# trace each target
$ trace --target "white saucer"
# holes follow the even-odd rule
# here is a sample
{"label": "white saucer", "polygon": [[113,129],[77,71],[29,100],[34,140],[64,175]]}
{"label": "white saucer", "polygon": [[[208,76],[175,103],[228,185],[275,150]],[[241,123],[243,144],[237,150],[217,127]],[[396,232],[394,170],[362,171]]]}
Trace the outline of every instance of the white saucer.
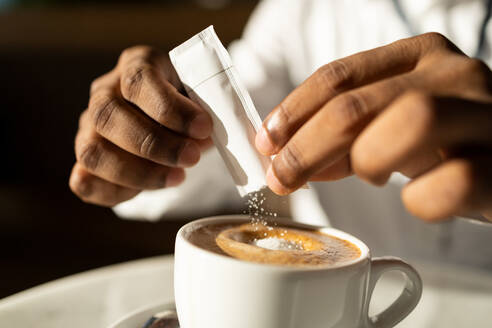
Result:
{"label": "white saucer", "polygon": [[[148,316],[174,306],[173,279],[173,256],[163,256],[119,264],[83,273],[57,280],[0,300],[0,327],[73,328],[121,328],[125,327],[140,328],[144,323],[145,318],[141,321],[125,322],[129,318],[153,306],[156,310]],[[411,314],[396,327],[401,328],[441,328],[458,327],[491,328],[490,320],[492,305],[492,270],[481,270],[437,263],[410,261],[420,273],[424,282],[424,290],[421,302]],[[377,313],[386,307],[399,293],[402,287],[402,281],[400,275],[393,276],[388,272],[378,283],[371,305],[372,309],[371,314]]]}
{"label": "white saucer", "polygon": [[156,313],[168,310],[175,310],[175,306],[174,302],[169,303],[164,303],[149,305],[140,308],[132,312],[109,326],[108,328],[139,328],[143,327],[146,322]]}

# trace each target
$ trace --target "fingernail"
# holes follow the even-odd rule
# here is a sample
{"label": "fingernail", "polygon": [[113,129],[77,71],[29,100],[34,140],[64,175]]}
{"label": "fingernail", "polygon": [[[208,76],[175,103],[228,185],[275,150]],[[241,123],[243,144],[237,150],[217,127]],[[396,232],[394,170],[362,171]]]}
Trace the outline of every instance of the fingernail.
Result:
{"label": "fingernail", "polygon": [[177,186],[183,182],[185,177],[185,174],[183,169],[172,168],[169,172],[166,178],[166,182],[165,186],[168,187],[172,187]]}
{"label": "fingernail", "polygon": [[186,167],[191,166],[197,163],[200,157],[200,150],[198,146],[195,142],[191,141],[188,141],[183,148],[180,154],[179,153],[178,163],[177,161],[178,166]]}
{"label": "fingernail", "polygon": [[285,195],[289,193],[289,189],[282,185],[278,179],[273,171],[272,166],[270,166],[267,171],[266,176],[266,180],[269,187],[272,191],[279,195]]}
{"label": "fingernail", "polygon": [[204,113],[201,113],[196,116],[195,117],[190,124],[189,129],[189,133],[190,137],[198,139],[204,139],[210,136],[210,135],[212,131],[212,124],[213,126],[211,119],[208,114]]}
{"label": "fingernail", "polygon": [[258,132],[255,139],[256,148],[263,154],[266,155],[272,155],[274,152],[274,146],[270,139],[270,138],[267,131],[266,131],[265,127],[262,127]]}

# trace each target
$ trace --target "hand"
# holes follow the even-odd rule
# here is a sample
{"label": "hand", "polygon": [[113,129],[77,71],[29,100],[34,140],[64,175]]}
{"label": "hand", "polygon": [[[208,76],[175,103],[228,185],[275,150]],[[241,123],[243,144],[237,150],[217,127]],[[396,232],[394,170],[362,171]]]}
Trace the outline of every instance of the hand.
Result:
{"label": "hand", "polygon": [[75,141],[75,152],[77,161],[73,168],[69,184],[74,193],[87,202],[107,206],[113,206],[134,196],[144,189],[154,189],[175,186],[181,183],[185,176],[183,168],[196,164],[200,157],[200,150],[211,144],[209,136],[212,129],[212,120],[202,108],[180,93],[181,87],[176,73],[167,56],[147,47],[140,46],[125,50],[121,55],[115,68],[92,83],[88,108],[80,117],[79,128]]}
{"label": "hand", "polygon": [[278,194],[287,194],[297,189],[307,181],[324,181],[340,179],[354,173],[362,179],[377,185],[385,184],[392,172],[398,171],[413,179],[402,191],[402,199],[409,211],[426,220],[437,220],[474,211],[492,219],[492,74],[488,67],[480,61],[466,56],[441,34],[430,33],[400,41],[338,60],[323,66],[281,102],[266,119],[256,138],[256,144],[259,151],[267,155],[277,154],[267,174],[267,180],[271,189]]}

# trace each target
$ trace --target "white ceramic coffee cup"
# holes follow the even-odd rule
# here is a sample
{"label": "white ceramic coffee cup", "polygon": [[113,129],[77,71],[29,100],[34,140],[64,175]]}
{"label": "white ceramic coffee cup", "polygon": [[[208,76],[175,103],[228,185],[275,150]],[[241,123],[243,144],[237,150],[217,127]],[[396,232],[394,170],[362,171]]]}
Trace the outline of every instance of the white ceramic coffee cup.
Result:
{"label": "white ceramic coffee cup", "polygon": [[[221,255],[196,246],[188,241],[187,234],[199,227],[210,224],[231,222],[244,223],[250,220],[245,216],[236,215],[205,218],[187,224],[180,229],[176,237],[174,282],[176,307],[181,328],[348,328],[357,327],[372,328],[393,327],[410,313],[418,303],[422,292],[422,282],[414,268],[397,258],[371,258],[369,249],[364,243],[352,236],[336,229],[319,227],[286,221],[292,226],[307,229],[317,229],[324,233],[349,241],[360,249],[362,255],[355,260],[328,268],[308,268],[280,266],[248,262]],[[368,309],[372,293],[377,281],[384,272],[399,271],[405,276],[406,284],[401,294],[384,312],[369,318]],[[279,219],[279,225],[284,221]]]}

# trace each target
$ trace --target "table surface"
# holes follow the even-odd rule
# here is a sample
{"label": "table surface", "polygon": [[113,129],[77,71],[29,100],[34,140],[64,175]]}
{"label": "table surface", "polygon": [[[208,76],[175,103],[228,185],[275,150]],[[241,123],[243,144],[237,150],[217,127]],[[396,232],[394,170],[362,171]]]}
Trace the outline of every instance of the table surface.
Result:
{"label": "table surface", "polygon": [[[48,283],[0,300],[0,322],[2,327],[72,327],[106,327],[126,314],[144,306],[158,302],[168,302],[173,300],[173,256],[160,256],[111,266],[78,274]],[[416,310],[397,327],[401,328],[418,327],[458,327],[491,328],[490,319],[492,315],[492,273],[461,268],[424,263],[412,263],[421,274],[424,284],[423,297]],[[382,309],[396,297],[403,285],[401,277],[390,273],[383,277],[377,287],[371,306],[371,312],[375,313]]]}

